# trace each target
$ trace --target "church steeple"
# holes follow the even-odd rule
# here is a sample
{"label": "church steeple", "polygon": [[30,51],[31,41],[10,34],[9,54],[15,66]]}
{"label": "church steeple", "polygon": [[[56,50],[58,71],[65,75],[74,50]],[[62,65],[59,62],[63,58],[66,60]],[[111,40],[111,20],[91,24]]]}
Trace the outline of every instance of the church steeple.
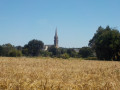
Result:
{"label": "church steeple", "polygon": [[57,36],[57,29],[56,27],[55,36]]}
{"label": "church steeple", "polygon": [[54,39],[54,45],[57,49],[58,47],[58,38],[57,31],[57,27],[56,29]]}

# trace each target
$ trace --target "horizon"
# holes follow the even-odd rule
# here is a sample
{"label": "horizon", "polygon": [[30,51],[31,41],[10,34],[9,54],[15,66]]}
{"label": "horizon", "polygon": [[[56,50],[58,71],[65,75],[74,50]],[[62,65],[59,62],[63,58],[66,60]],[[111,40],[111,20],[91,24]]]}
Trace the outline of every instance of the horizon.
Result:
{"label": "horizon", "polygon": [[108,25],[112,28],[117,28],[120,32],[120,22],[119,24],[120,18],[119,19],[120,14],[119,9],[120,9],[119,0],[111,0],[107,1],[103,0],[99,1],[95,1],[93,2],[89,0],[85,1],[81,0],[76,0],[72,1],[66,0],[51,0],[53,1],[45,0],[47,1],[37,0],[34,1],[30,0],[23,0],[19,1],[13,0],[6,0],[4,1],[0,1],[0,32],[1,30],[0,36],[1,40],[0,41],[0,45],[8,43],[11,43],[12,45],[19,46],[17,45],[23,46],[29,42],[30,40],[35,39],[43,41],[45,45],[49,45],[54,44],[54,37],[56,28],[57,26],[58,37],[59,43],[59,47],[70,48],[80,48],[84,46],[88,46],[89,40],[91,39],[98,28],[100,26],[104,27],[104,28]]}

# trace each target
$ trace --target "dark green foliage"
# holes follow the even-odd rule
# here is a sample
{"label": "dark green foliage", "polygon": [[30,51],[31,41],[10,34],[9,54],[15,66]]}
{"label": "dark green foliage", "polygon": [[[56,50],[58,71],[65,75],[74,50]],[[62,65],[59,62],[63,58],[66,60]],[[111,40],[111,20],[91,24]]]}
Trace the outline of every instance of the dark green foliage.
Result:
{"label": "dark green foliage", "polygon": [[11,50],[8,55],[11,57],[21,57],[22,56],[22,52],[18,50]]}
{"label": "dark green foliage", "polygon": [[70,57],[77,57],[77,53],[73,50],[75,49],[71,49],[61,48],[57,48],[54,46],[53,46],[49,48],[48,51],[49,52],[53,53],[50,55],[53,57],[63,58],[67,58],[66,59]]}
{"label": "dark green foliage", "polygon": [[67,49],[63,48],[59,48],[59,49],[61,53],[62,54],[67,53]]}
{"label": "dark green foliage", "polygon": [[45,51],[41,50],[40,52],[40,56],[47,57],[51,56],[52,54],[52,52]]}
{"label": "dark green foliage", "polygon": [[89,46],[91,46],[94,51],[95,51],[98,58],[98,59],[105,60],[119,60],[120,58],[120,34],[118,30],[112,29],[111,29],[108,25],[105,29],[100,26],[97,31],[93,37],[89,42]]}
{"label": "dark green foliage", "polygon": [[61,50],[57,48],[54,46],[51,47],[47,50],[52,53],[52,57],[60,57],[61,53]]}
{"label": "dark green foliage", "polygon": [[21,51],[16,49],[16,47],[15,47],[9,43],[7,44],[3,44],[5,45],[0,46],[0,56],[5,56],[9,57],[7,56],[14,57],[18,57],[22,56],[22,52]]}
{"label": "dark green foliage", "polygon": [[93,55],[93,52],[91,48],[89,47],[82,47],[81,49],[80,47],[79,54],[80,56],[84,58],[85,58],[89,57]]}
{"label": "dark green foliage", "polygon": [[24,47],[20,46],[16,46],[16,49],[22,51],[22,48]]}
{"label": "dark green foliage", "polygon": [[29,56],[28,47],[27,43],[26,46],[25,44],[22,50],[22,54],[25,56]]}
{"label": "dark green foliage", "polygon": [[2,45],[2,56],[9,56],[9,52],[14,49],[15,49],[15,47],[9,43],[7,44]]}
{"label": "dark green foliage", "polygon": [[33,39],[34,40],[29,41],[28,44],[25,45],[22,52],[23,52],[24,55],[31,56],[39,56],[40,52],[41,49],[42,51],[44,44],[42,41]]}
{"label": "dark green foliage", "polygon": [[0,48],[0,56],[2,56],[3,49],[1,45]]}
{"label": "dark green foliage", "polygon": [[77,57],[77,54],[75,50],[73,49],[67,49],[67,53],[68,53],[70,57]]}
{"label": "dark green foliage", "polygon": [[61,55],[61,58],[65,59],[69,59],[70,58],[69,54],[65,53]]}

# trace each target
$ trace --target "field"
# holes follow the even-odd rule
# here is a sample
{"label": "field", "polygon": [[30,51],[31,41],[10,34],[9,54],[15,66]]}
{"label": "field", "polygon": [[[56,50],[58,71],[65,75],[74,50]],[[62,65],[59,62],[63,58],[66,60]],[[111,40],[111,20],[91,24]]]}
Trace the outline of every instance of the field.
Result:
{"label": "field", "polygon": [[120,62],[108,61],[94,61],[84,60],[74,59],[66,60],[54,58],[27,58],[23,57],[19,58],[1,57],[0,58],[0,90],[120,90]]}

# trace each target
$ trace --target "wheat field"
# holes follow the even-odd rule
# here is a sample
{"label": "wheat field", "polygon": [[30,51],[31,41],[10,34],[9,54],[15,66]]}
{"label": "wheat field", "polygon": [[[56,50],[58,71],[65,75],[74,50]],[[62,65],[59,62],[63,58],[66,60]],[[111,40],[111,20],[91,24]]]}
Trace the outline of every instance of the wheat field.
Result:
{"label": "wheat field", "polygon": [[27,58],[23,57],[19,58],[3,57],[0,57],[0,90],[120,90],[120,62],[108,61],[96,61],[84,60],[74,59],[66,60],[54,58]]}

